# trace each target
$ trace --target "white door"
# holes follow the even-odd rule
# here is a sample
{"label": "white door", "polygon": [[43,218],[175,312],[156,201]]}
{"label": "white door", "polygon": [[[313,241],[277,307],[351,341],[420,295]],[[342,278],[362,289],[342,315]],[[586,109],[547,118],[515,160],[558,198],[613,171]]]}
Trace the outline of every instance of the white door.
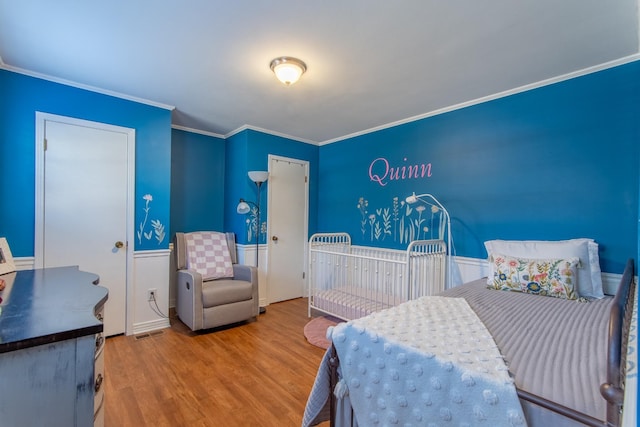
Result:
{"label": "white door", "polygon": [[41,190],[38,197],[42,203],[37,206],[42,224],[37,224],[36,239],[36,267],[51,267],[76,265],[82,270],[97,274],[100,278],[100,285],[108,288],[109,292],[104,314],[106,336],[124,333],[126,329],[127,299],[127,252],[130,179],[129,175],[130,147],[133,143],[133,130],[64,118],[44,118],[42,122],[44,136],[43,144],[36,148],[41,151]]}
{"label": "white door", "polygon": [[269,159],[268,216],[268,251],[267,294],[269,303],[298,298],[303,296],[305,285],[305,269],[308,228],[308,162],[270,155]]}

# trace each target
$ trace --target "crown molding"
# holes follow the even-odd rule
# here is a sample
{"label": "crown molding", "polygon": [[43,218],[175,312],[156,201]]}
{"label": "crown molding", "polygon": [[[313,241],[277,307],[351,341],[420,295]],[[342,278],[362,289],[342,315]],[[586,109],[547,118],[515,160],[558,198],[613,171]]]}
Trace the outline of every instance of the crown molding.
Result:
{"label": "crown molding", "polygon": [[636,61],[640,59],[640,54],[636,54],[580,70],[522,86],[494,94],[461,103],[439,109],[426,113],[364,130],[343,136],[321,142],[318,144],[321,146],[349,139],[382,130],[401,125],[453,111],[505,97],[535,89],[583,76]]}
{"label": "crown molding", "polygon": [[225,135],[215,133],[207,131],[196,129],[178,125],[173,125],[172,123],[171,128],[174,129],[179,130],[187,132],[194,133],[221,139],[226,139]]}
{"label": "crown molding", "polygon": [[176,109],[174,106],[169,105],[112,91],[88,85],[83,84],[68,80],[51,76],[44,74],[8,65],[2,62],[0,57],[0,69],[2,69],[31,77],[49,81],[56,83],[89,91],[118,98],[139,103],[164,109],[172,111]]}
{"label": "crown molding", "polygon": [[318,142],[302,138],[297,137],[274,131],[246,124],[224,135],[224,138],[228,138],[232,136],[245,130],[251,130],[284,138],[289,139],[308,144],[317,146],[320,145]]}

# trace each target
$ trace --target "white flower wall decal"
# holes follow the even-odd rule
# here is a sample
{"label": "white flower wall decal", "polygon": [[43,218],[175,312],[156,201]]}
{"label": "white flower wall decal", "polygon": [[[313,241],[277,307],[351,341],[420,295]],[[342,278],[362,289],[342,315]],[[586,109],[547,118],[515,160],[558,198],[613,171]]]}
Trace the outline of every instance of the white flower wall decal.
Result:
{"label": "white flower wall decal", "polygon": [[149,219],[149,213],[151,209],[150,204],[153,200],[153,196],[150,194],[145,194],[142,199],[145,200],[144,209],[145,215],[143,221],[139,225],[137,235],[140,245],[143,241],[143,238],[150,241],[154,236],[158,244],[162,243],[166,235],[164,225],[159,221],[161,220],[154,219],[150,221],[150,229],[146,232],[147,222]]}
{"label": "white flower wall decal", "polygon": [[437,206],[428,207],[423,205],[412,207],[399,197],[392,197],[391,206],[374,209],[372,214],[369,210],[369,201],[364,197],[359,197],[357,207],[360,218],[360,230],[363,236],[372,242],[380,242],[388,238],[395,242],[405,244],[417,239],[443,239],[445,224],[442,217],[442,213]]}

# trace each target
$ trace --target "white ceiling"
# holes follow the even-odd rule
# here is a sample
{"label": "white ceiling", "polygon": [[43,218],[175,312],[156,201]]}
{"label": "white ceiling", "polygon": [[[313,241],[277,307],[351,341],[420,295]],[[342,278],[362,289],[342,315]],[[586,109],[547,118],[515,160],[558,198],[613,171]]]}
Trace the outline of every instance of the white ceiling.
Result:
{"label": "white ceiling", "polygon": [[[322,143],[512,89],[639,54],[638,0],[398,0],[394,1],[374,0],[134,0],[87,1],[83,0],[0,0],[0,56],[4,68],[29,72],[175,107],[172,120],[174,125],[225,135],[245,125],[307,141]],[[268,66],[272,58],[285,55],[299,57],[307,63],[309,69],[298,83],[288,88],[277,81]]]}

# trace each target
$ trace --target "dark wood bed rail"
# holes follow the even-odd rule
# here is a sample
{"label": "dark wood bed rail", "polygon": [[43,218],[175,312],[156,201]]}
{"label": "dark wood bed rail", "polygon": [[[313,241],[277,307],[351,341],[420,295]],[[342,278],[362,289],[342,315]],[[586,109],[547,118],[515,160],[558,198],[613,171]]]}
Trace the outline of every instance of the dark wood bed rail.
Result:
{"label": "dark wood bed rail", "polygon": [[[619,427],[624,397],[624,381],[626,373],[626,364],[627,344],[633,308],[636,285],[634,278],[634,259],[629,259],[626,264],[624,272],[612,304],[609,322],[609,344],[607,356],[607,382],[601,385],[600,390],[607,403],[607,423],[564,406],[519,389],[516,390],[519,398],[550,410],[588,426],[597,427]],[[331,390],[333,391],[338,379],[338,370],[339,360],[335,347],[331,345]],[[332,391],[330,402],[331,408],[330,426],[334,427],[337,401]]]}
{"label": "dark wood bed rail", "polygon": [[607,402],[607,426],[619,426],[624,398],[624,390],[626,371],[626,365],[627,345],[636,288],[634,277],[634,259],[628,259],[627,264],[612,306],[609,322],[609,338],[607,378],[607,382],[601,385],[600,390],[602,395]]}
{"label": "dark wood bed rail", "polygon": [[338,381],[338,364],[339,364],[337,352],[335,346],[331,343],[331,355],[329,360],[330,366],[330,427],[335,427],[336,421],[336,412],[337,400],[333,394]]}

